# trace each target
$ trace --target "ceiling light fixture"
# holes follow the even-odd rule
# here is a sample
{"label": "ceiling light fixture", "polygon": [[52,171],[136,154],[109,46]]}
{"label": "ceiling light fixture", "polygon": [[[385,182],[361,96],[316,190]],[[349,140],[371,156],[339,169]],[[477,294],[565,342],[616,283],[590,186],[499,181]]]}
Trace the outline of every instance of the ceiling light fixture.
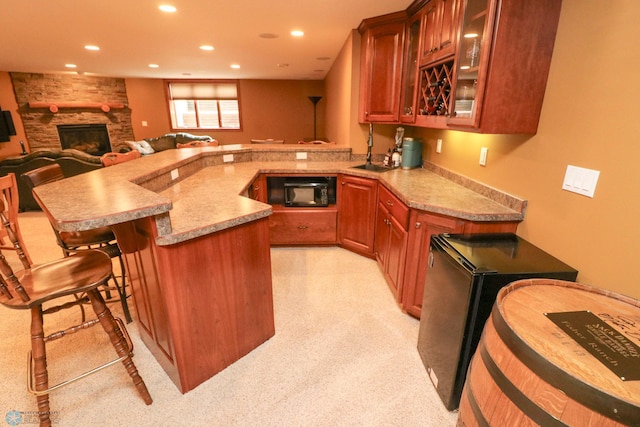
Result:
{"label": "ceiling light fixture", "polygon": [[294,37],[302,37],[304,36],[304,32],[300,30],[292,30],[290,34]]}
{"label": "ceiling light fixture", "polygon": [[149,66],[148,64],[149,68],[159,68],[159,65],[157,64],[149,64]]}
{"label": "ceiling light fixture", "polygon": [[260,38],[269,39],[274,39],[280,37],[276,34],[270,33],[262,33],[258,35]]}
{"label": "ceiling light fixture", "polygon": [[94,45],[86,45],[83,47],[87,50],[94,51],[98,51],[101,49],[98,46]]}
{"label": "ceiling light fixture", "polygon": [[160,5],[158,8],[160,11],[168,13],[173,13],[177,11],[177,9],[175,6],[169,5]]}
{"label": "ceiling light fixture", "polygon": [[200,48],[201,50],[208,51],[213,51],[214,49],[214,47],[210,45],[201,45]]}
{"label": "ceiling light fixture", "polygon": [[233,69],[240,69],[240,65],[238,64],[232,64],[229,66]]}
{"label": "ceiling light fixture", "polygon": [[330,60],[331,58],[327,56],[320,56],[322,57],[317,57],[316,60],[325,61]]}
{"label": "ceiling light fixture", "polygon": [[64,67],[69,68],[77,68],[77,66],[78,65],[69,63],[64,65],[66,66]]}

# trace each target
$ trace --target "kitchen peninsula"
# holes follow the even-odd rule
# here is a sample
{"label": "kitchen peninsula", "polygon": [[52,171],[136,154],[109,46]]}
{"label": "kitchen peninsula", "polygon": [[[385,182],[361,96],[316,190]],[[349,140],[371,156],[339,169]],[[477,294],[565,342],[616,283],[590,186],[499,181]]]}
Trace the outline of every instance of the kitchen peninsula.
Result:
{"label": "kitchen peninsula", "polygon": [[207,148],[168,150],[125,163],[94,171],[36,188],[35,196],[57,229],[64,231],[80,231],[102,226],[113,226],[126,259],[128,275],[134,298],[142,339],[180,390],[185,394],[274,335],[269,238],[269,218],[274,208],[268,204],[246,197],[250,184],[262,174],[330,174],[375,180],[389,190],[412,211],[451,216],[474,229],[480,224],[515,227],[524,217],[525,201],[510,197],[509,203],[503,203],[427,170],[394,170],[380,174],[353,168],[349,148],[299,147],[258,148],[238,145]]}

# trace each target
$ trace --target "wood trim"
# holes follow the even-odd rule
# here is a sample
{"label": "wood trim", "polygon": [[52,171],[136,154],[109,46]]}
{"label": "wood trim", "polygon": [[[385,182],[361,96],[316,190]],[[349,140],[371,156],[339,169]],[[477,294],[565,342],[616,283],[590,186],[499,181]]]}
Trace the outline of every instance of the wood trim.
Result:
{"label": "wood trim", "polygon": [[87,109],[99,109],[106,113],[113,109],[123,109],[127,107],[127,104],[116,102],[107,102],[103,103],[97,102],[29,102],[28,104],[29,108],[38,109],[49,109],[50,112],[57,113],[60,108]]}

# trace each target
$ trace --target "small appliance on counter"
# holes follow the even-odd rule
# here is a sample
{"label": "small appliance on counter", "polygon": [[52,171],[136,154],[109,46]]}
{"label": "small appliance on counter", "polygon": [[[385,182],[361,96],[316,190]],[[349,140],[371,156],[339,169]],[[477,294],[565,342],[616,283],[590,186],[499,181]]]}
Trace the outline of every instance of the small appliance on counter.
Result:
{"label": "small appliance on counter", "polygon": [[531,278],[546,278],[575,281],[578,271],[513,233],[495,234],[457,235],[440,234],[431,238],[417,349],[429,376],[446,408],[452,410],[458,408],[470,361],[477,347],[484,327],[500,289],[513,281]]}
{"label": "small appliance on counter", "polygon": [[422,143],[420,139],[417,139],[405,137],[402,143],[402,154],[401,165],[402,169],[410,169],[420,167],[421,163]]}

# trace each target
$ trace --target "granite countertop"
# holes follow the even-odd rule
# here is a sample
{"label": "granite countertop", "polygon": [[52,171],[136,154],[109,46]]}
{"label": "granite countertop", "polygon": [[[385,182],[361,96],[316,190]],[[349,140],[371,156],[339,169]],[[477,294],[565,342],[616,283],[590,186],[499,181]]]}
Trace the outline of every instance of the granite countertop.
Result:
{"label": "granite countertop", "polygon": [[[474,182],[459,182],[443,177],[443,171],[421,169],[405,170],[397,169],[381,173],[352,168],[362,162],[349,161],[350,149],[331,146],[255,147],[247,145],[168,150],[129,162],[75,176],[36,188],[35,195],[42,203],[48,216],[60,231],[80,231],[155,215],[159,236],[156,242],[161,245],[173,244],[268,216],[273,212],[271,206],[245,197],[247,186],[261,173],[341,173],[377,179],[410,207],[473,221],[522,221],[526,205],[525,201]],[[168,176],[179,173],[174,182]],[[270,160],[269,155],[286,160]],[[164,182],[163,188],[153,188]]]}

